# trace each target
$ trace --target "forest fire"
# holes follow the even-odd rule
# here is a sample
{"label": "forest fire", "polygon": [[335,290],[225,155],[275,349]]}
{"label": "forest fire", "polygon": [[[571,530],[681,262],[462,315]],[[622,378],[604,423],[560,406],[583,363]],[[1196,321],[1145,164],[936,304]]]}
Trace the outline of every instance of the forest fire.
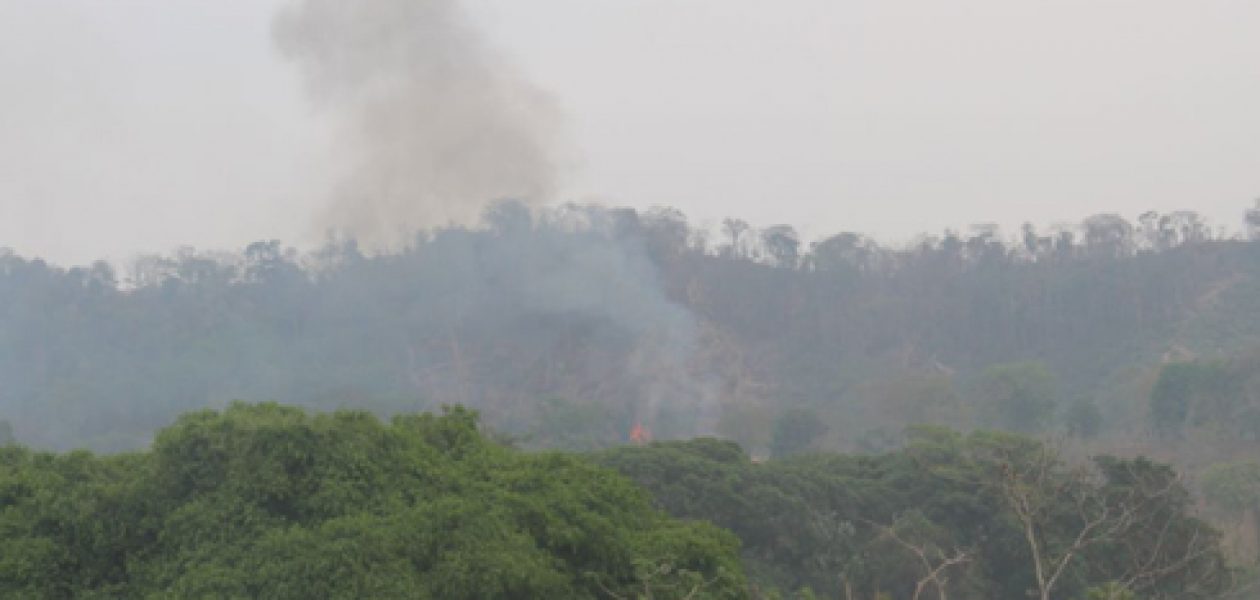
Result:
{"label": "forest fire", "polygon": [[631,442],[637,445],[644,445],[650,442],[652,438],[650,430],[643,427],[642,423],[636,423],[629,433],[629,437]]}

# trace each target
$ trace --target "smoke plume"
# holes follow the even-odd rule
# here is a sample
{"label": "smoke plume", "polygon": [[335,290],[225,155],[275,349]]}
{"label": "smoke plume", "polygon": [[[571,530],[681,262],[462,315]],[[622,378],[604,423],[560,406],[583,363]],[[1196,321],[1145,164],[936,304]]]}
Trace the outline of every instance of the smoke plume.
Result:
{"label": "smoke plume", "polygon": [[[423,247],[421,261],[432,277],[419,277],[452,302],[444,310],[440,302],[421,311],[431,318],[408,343],[406,353],[425,397],[485,407],[514,405],[500,396],[517,394],[540,375],[525,367],[533,365],[550,379],[528,393],[567,396],[624,408],[634,419],[676,435],[712,430],[715,387],[692,371],[697,345],[697,323],[689,310],[667,298],[658,270],[641,243],[647,229],[633,213],[576,208],[554,212],[535,210],[553,188],[559,155],[559,110],[545,94],[525,81],[474,31],[458,0],[296,0],[274,20],[274,36],[279,49],[299,66],[312,100],[337,121],[335,144],[343,171],[321,225],[376,248]],[[605,362],[621,365],[618,373],[605,373],[596,387],[570,366],[582,360],[582,353],[565,352],[566,343],[579,343],[593,352],[623,337],[631,342],[624,355]],[[550,322],[549,331],[537,331],[515,361],[471,361],[476,348],[504,347],[516,329]],[[541,367],[527,356],[549,347],[542,339],[562,339],[575,323],[587,323],[589,329],[565,343],[556,341]],[[441,226],[483,223],[491,229],[488,238]],[[430,230],[430,237],[415,238],[416,230]]]}
{"label": "smoke plume", "polygon": [[390,246],[407,239],[418,229],[449,224],[472,224],[491,201],[508,198],[537,203],[552,190],[556,170],[559,111],[549,97],[523,79],[472,29],[457,0],[299,0],[278,13],[272,28],[279,51],[298,65],[313,101],[334,119],[338,185],[318,225],[353,236],[372,246]]}

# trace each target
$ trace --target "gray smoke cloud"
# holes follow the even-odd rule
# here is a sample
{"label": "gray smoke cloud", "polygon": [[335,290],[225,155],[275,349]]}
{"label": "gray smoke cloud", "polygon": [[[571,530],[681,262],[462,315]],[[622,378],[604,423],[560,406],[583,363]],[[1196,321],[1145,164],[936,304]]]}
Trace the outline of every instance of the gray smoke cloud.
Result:
{"label": "gray smoke cloud", "polygon": [[[277,15],[272,28],[278,49],[298,66],[313,101],[336,120],[335,150],[342,171],[328,209],[318,223],[376,249],[395,249],[417,240],[418,229],[430,232],[425,250],[435,272],[449,275],[429,285],[450,291],[451,311],[433,309],[427,331],[456,336],[469,315],[507,319],[515,315],[525,322],[553,315],[608,322],[635,341],[623,364],[618,393],[583,401],[629,403],[635,419],[675,435],[713,431],[717,387],[695,370],[698,324],[690,311],[666,297],[657,269],[634,236],[615,235],[618,224],[638,232],[638,218],[594,208],[553,212],[536,209],[553,189],[562,152],[561,115],[552,99],[522,78],[472,27],[458,0],[297,0]],[[501,375],[465,366],[428,377],[427,396],[463,403],[494,405],[495,387],[468,383],[493,381]],[[495,228],[496,219],[517,224],[490,246],[463,244],[472,239],[441,226],[480,224]],[[422,344],[410,351],[422,363],[426,352]],[[528,227],[532,214],[543,221]],[[577,221],[563,224],[565,213]]]}
{"label": "gray smoke cloud", "polygon": [[450,224],[473,224],[492,201],[511,198],[534,204],[547,197],[555,185],[559,152],[560,111],[551,98],[522,78],[472,27],[457,0],[299,0],[278,12],[272,25],[275,42],[282,54],[297,64],[313,101],[335,121],[334,147],[338,184],[317,225],[356,237],[370,246],[387,247],[406,241],[416,230]]}

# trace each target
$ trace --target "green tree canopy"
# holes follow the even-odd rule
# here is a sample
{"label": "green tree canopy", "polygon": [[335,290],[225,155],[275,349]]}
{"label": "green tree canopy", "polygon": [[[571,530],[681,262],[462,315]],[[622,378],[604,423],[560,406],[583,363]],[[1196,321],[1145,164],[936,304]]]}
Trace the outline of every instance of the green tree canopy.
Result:
{"label": "green tree canopy", "polygon": [[676,522],[651,507],[644,492],[620,476],[571,454],[527,454],[495,445],[479,434],[476,413],[457,408],[440,415],[402,415],[385,424],[367,413],[352,411],[313,415],[277,404],[236,405],[222,412],[192,412],[159,434],[150,452],[107,457],[78,452],[56,456],[11,446],[0,451],[0,596],[18,598],[432,598],[436,599],[632,597],[647,591],[657,598],[742,598],[746,592],[734,537],[707,524]]}
{"label": "green tree canopy", "polygon": [[[806,585],[828,597],[872,598],[883,592],[894,598],[936,597],[938,584],[950,598],[1021,598],[1037,588],[1036,564],[1062,566],[1062,576],[1045,588],[1055,598],[1084,598],[1091,587],[1132,591],[1144,598],[1212,599],[1229,584],[1216,531],[1193,515],[1190,497],[1170,467],[1146,461],[1101,457],[1088,466],[1067,465],[1052,447],[1019,434],[983,431],[965,435],[941,427],[919,426],[907,431],[905,448],[877,455],[808,454],[756,463],[731,442],[703,439],[610,449],[594,454],[599,462],[624,473],[651,491],[658,505],[678,517],[709,520],[738,534],[747,571],[760,585],[793,591]],[[1041,557],[1034,560],[1029,531]]]}
{"label": "green tree canopy", "polygon": [[817,412],[809,409],[793,408],[784,411],[775,421],[770,447],[771,455],[777,458],[781,458],[809,450],[817,439],[826,433],[829,428],[821,419]]}
{"label": "green tree canopy", "polygon": [[1008,430],[1028,433],[1040,431],[1048,425],[1056,405],[1055,377],[1046,366],[1039,362],[1021,362],[994,365],[984,370],[980,377],[979,392],[986,411],[988,424]]}

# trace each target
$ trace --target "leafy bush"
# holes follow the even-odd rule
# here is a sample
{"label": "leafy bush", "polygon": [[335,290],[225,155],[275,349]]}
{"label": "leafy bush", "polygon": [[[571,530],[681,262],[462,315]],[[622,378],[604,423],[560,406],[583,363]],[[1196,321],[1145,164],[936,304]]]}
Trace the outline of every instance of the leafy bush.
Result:
{"label": "leafy bush", "polygon": [[0,596],[29,598],[202,597],[229,598],[605,598],[650,592],[654,598],[743,598],[746,594],[735,537],[708,524],[676,522],[650,507],[647,494],[620,476],[571,454],[526,454],[493,444],[479,434],[476,413],[458,408],[445,413],[399,416],[386,425],[368,413],[348,411],[315,415],[275,404],[235,405],[222,412],[206,411],[189,414],[159,434],[150,452],[104,457],[82,452],[54,455],[13,447],[0,449]]}

